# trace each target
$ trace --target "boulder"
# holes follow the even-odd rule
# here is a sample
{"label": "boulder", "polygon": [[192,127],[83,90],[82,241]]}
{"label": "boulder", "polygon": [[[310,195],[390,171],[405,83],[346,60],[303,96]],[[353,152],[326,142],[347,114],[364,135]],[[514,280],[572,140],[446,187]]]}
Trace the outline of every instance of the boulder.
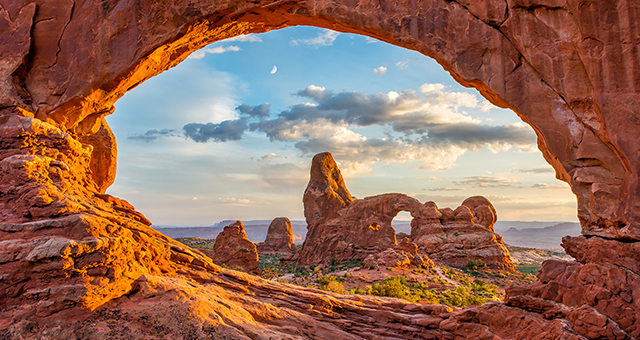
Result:
{"label": "boulder", "polygon": [[246,272],[255,274],[259,273],[258,253],[255,244],[248,239],[241,221],[237,221],[227,226],[225,226],[223,230],[216,238],[213,249],[213,255],[212,259],[214,263],[221,265],[225,265],[233,269],[237,268]]}
{"label": "boulder", "polygon": [[406,238],[396,246],[385,250],[379,253],[370,255],[362,262],[366,266],[372,266],[407,268],[411,266],[422,268],[432,268],[435,266],[428,256],[423,254],[418,254],[418,248],[416,244],[409,241]]}
{"label": "boulder", "polygon": [[276,253],[285,254],[296,253],[297,247],[293,242],[293,231],[291,221],[286,217],[277,217],[270,223],[265,241],[257,244],[257,250],[259,254],[269,254]]}

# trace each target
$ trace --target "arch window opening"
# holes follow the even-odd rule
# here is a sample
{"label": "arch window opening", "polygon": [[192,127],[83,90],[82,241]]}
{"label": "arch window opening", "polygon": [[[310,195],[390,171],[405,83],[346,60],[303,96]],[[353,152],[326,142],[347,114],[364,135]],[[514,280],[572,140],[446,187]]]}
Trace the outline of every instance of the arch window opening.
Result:
{"label": "arch window opening", "polygon": [[[440,207],[457,207],[467,196],[484,195],[495,205],[501,221],[577,221],[575,197],[566,184],[555,179],[554,172],[537,149],[534,132],[511,111],[493,106],[474,89],[462,87],[435,61],[421,54],[366,37],[310,27],[292,27],[262,34],[241,36],[215,43],[194,53],[179,65],[145,82],[118,101],[115,113],[107,118],[119,144],[117,179],[107,192],[128,200],[157,226],[209,226],[225,220],[270,220],[278,216],[287,216],[293,221],[304,220],[302,198],[309,176],[310,161],[314,154],[325,151],[333,152],[351,193],[359,198],[389,192],[404,193],[421,201],[434,201]],[[393,222],[402,224],[411,219],[400,213]]]}
{"label": "arch window opening", "polygon": [[[401,211],[393,218],[392,223],[393,228],[396,230],[396,234],[403,233],[410,235],[411,233],[411,220],[413,219],[409,211]],[[398,243],[402,241],[398,238]]]}

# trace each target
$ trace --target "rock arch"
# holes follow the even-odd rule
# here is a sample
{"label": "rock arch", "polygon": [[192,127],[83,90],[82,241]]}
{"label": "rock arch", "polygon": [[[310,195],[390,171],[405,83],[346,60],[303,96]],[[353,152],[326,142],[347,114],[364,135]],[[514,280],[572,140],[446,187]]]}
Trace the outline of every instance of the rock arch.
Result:
{"label": "rock arch", "polygon": [[[80,329],[87,334],[98,334],[91,324],[77,323],[72,327],[56,327],[64,320],[88,319],[107,321],[115,310],[134,312],[125,302],[169,298],[174,302],[135,312],[152,318],[165,317],[178,333],[187,311],[228,311],[227,318],[199,313],[191,324],[201,325],[194,332],[206,333],[208,328],[235,338],[243,335],[345,337],[403,336],[410,338],[464,337],[471,333],[506,337],[544,331],[548,337],[576,336],[573,332],[591,336],[638,337],[640,304],[635,287],[640,286],[637,244],[640,239],[640,142],[640,50],[640,5],[630,0],[404,0],[400,1],[350,0],[164,1],[0,0],[0,168],[0,305],[11,307],[0,311],[0,334],[23,336],[23,332],[55,330],[64,339]],[[580,263],[548,263],[540,270],[542,279],[531,286],[507,291],[506,304],[491,304],[453,312],[436,306],[421,307],[384,300],[330,296],[254,279],[214,266],[209,259],[147,228],[149,221],[125,201],[103,194],[115,175],[115,140],[104,120],[118,98],[141,82],[183,61],[190,53],[215,41],[247,33],[261,32],[296,25],[309,25],[365,35],[420,52],[437,60],[462,85],[475,87],[495,105],[511,109],[537,132],[539,148],[560,179],[570,184],[578,200],[578,212],[584,235],[601,237],[565,238],[565,247]],[[207,298],[175,303],[175,291]],[[129,331],[149,329],[129,319]],[[262,309],[265,295],[276,309]],[[299,322],[288,316],[294,314],[306,317]],[[86,314],[85,307],[99,312]]]}
{"label": "rock arch", "polygon": [[535,129],[544,158],[555,168],[557,177],[570,184],[578,199],[578,213],[585,234],[622,239],[640,239],[640,214],[638,170],[640,145],[628,139],[640,133],[638,116],[640,77],[638,48],[622,49],[623,44],[638,45],[638,32],[633,23],[639,7],[628,1],[556,1],[551,4],[543,1],[501,0],[482,1],[408,0],[397,2],[371,1],[233,1],[225,2],[191,1],[178,3],[149,1],[133,2],[118,1],[112,2],[59,0],[35,3],[25,0],[2,4],[0,22],[6,28],[0,35],[4,65],[0,72],[4,90],[0,94],[0,107],[19,107],[94,147],[91,169],[92,179],[102,192],[111,184],[115,170],[115,143],[103,117],[113,112],[113,103],[127,91],[149,78],[178,64],[192,52],[212,42],[241,34],[261,32],[296,25],[310,25],[365,35],[420,52],[435,59],[461,84],[475,87],[494,104],[511,109]]}

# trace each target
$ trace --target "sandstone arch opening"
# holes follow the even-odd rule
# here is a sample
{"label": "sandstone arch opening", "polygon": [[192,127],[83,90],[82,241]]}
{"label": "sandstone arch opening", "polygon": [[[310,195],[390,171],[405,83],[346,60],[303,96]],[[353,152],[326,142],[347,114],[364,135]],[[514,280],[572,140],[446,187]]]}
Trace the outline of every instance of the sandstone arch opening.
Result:
{"label": "sandstone arch opening", "polygon": [[[149,78],[180,63],[192,52],[214,41],[248,33],[262,32],[295,25],[309,25],[370,36],[433,57],[461,84],[475,87],[494,104],[513,109],[539,136],[539,146],[548,162],[554,166],[557,177],[570,184],[578,199],[578,214],[586,234],[626,239],[636,239],[636,205],[628,199],[639,190],[635,170],[636,146],[618,139],[607,132],[608,126],[634,126],[621,117],[633,117],[634,100],[616,102],[628,115],[606,116],[595,95],[607,87],[605,82],[593,82],[589,75],[602,73],[597,55],[586,53],[596,47],[588,44],[574,46],[571,40],[581,34],[576,31],[569,35],[559,35],[556,26],[546,26],[540,41],[550,42],[555,39],[581,57],[548,61],[544,55],[559,55],[558,50],[541,51],[514,32],[523,27],[535,27],[551,20],[553,12],[533,13],[516,5],[518,14],[511,17],[504,2],[494,3],[488,6],[454,2],[442,3],[427,1],[416,4],[413,10],[398,4],[391,7],[367,5],[360,10],[341,4],[335,6],[289,2],[257,6],[241,3],[230,5],[202,5],[192,12],[183,9],[171,15],[175,20],[166,21],[168,30],[160,32],[153,31],[155,13],[164,12],[164,5],[150,11],[142,10],[146,14],[128,29],[112,32],[113,43],[97,41],[79,50],[70,51],[56,47],[55,40],[34,35],[34,43],[44,48],[34,53],[35,61],[29,72],[35,76],[20,75],[6,96],[6,103],[19,105],[35,112],[38,118],[52,123],[78,136],[96,134],[103,116],[113,111],[113,103],[127,91]],[[92,178],[102,192],[112,182],[115,165],[108,150],[113,146],[113,139],[102,138],[94,141],[95,153]],[[81,84],[66,76],[69,67],[76,67],[70,60],[81,60],[85,65],[108,64],[116,68],[87,68],[88,75]],[[104,16],[115,22],[132,19],[116,5],[102,8]],[[24,7],[20,18],[17,5],[10,9],[11,17],[19,17],[27,28],[36,7]],[[42,85],[41,79],[56,76],[64,80],[60,85]],[[96,45],[111,52],[107,59],[95,53]],[[30,51],[22,48],[13,52],[19,60]],[[134,37],[142,37],[138,44],[123,43]],[[68,20],[70,11],[68,7],[60,21]],[[567,69],[563,78],[554,69]],[[17,93],[27,93],[31,95],[23,98]],[[56,31],[62,36],[64,25]],[[388,12],[397,10],[393,16],[387,17]],[[30,36],[27,29],[19,34]],[[39,30],[48,31],[41,23]],[[568,13],[563,7],[558,13]],[[75,58],[79,53],[86,57]]]}
{"label": "sandstone arch opening", "polygon": [[[362,197],[387,192],[404,192],[423,201],[432,200],[443,206],[457,207],[466,197],[477,195],[494,196],[502,220],[575,220],[574,197],[553,178],[553,173],[535,148],[535,135],[511,111],[494,108],[474,91],[462,88],[430,58],[361,36],[308,27],[288,29],[222,41],[197,52],[179,66],[137,87],[116,104],[117,112],[107,117],[120,145],[119,179],[107,192],[128,200],[157,225],[210,225],[222,220],[262,220],[284,215],[300,221],[302,191],[308,180],[308,165],[314,153],[332,151],[356,195]],[[187,132],[187,124],[219,129],[223,121],[239,127],[230,134]],[[328,108],[303,115],[307,102]],[[262,116],[255,119],[239,110],[242,106],[245,111],[263,109]],[[323,91],[331,97],[321,101],[313,97],[313,91]],[[269,129],[250,131],[250,124],[269,125]],[[426,139],[427,133],[418,131],[427,125],[432,134]],[[360,123],[356,120],[379,120],[375,123]],[[275,74],[269,74],[275,64],[280,66]],[[296,119],[281,118],[295,113]]]}
{"label": "sandstone arch opening", "polygon": [[[134,312],[123,296],[139,301],[176,297],[176,290],[205,297],[192,310],[234,310],[233,317],[224,320],[218,315],[199,315],[191,331],[205,334],[212,329],[233,336],[246,334],[293,335],[293,328],[327,338],[357,333],[375,336],[442,337],[466,336],[470,332],[513,337],[513,330],[536,333],[555,338],[577,335],[639,337],[638,306],[633,287],[639,287],[636,242],[640,239],[639,144],[631,141],[638,133],[638,50],[622,48],[637,45],[638,28],[631,24],[640,10],[628,1],[567,2],[553,6],[520,2],[484,2],[424,0],[406,3],[280,2],[182,3],[174,4],[134,2],[86,3],[61,2],[38,4],[22,0],[3,5],[0,11],[2,68],[0,93],[2,153],[2,224],[3,270],[0,299],[10,312],[0,320],[3,333],[19,336],[59,329],[61,338],[69,338],[73,333],[96,334],[100,329],[87,322],[74,322],[79,314],[105,324],[114,310]],[[431,56],[452,73],[458,82],[476,87],[495,104],[511,108],[536,131],[540,148],[560,179],[569,182],[578,199],[578,213],[585,237],[567,239],[567,249],[579,262],[552,263],[542,269],[548,279],[509,293],[504,303],[451,312],[435,306],[416,309],[413,305],[363,298],[357,304],[347,298],[324,295],[257,280],[213,266],[207,258],[186,249],[145,226],[148,222],[127,203],[103,194],[113,179],[115,143],[104,120],[118,98],[136,85],[182,61],[190,53],[218,39],[303,24],[368,35]],[[171,302],[172,310],[157,302],[142,317],[188,315],[187,301]],[[266,295],[277,309],[259,309]],[[172,323],[177,334],[186,317]],[[134,330],[149,331],[148,325],[135,324]],[[301,321],[292,316],[315,314]],[[579,284],[572,277],[590,278]],[[620,65],[628,65],[628,72],[620,72]],[[596,320],[601,327],[580,320]],[[478,317],[469,321],[467,310]]]}

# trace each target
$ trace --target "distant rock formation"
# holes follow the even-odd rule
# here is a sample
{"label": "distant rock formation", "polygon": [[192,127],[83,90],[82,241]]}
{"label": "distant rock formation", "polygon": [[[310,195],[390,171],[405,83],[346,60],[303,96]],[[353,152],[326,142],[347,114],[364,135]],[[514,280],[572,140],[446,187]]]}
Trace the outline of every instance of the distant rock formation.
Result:
{"label": "distant rock formation", "polygon": [[349,192],[341,175],[341,173],[331,153],[327,152],[315,155],[312,160],[309,182],[303,196],[304,212],[307,224],[310,225],[318,222],[322,220],[328,220],[337,217],[337,211],[349,206],[354,199]]}
{"label": "distant rock formation", "polygon": [[479,260],[491,267],[500,269],[515,270],[507,249],[503,245],[501,236],[493,232],[493,225],[497,219],[494,207],[486,198],[479,196],[467,198],[455,211],[447,208],[439,210],[434,202],[421,203],[415,199],[403,194],[391,193],[352,200],[337,166],[330,153],[322,153],[315,156],[312,161],[310,181],[303,199],[308,226],[308,232],[302,248],[293,258],[298,260],[298,265],[326,264],[335,261],[342,262],[351,259],[366,259],[369,255],[378,254],[397,245],[396,234],[391,222],[400,211],[409,211],[413,217],[410,241],[415,242],[421,254],[427,254],[432,259],[439,260],[454,266],[461,267],[467,264],[469,260]]}
{"label": "distant rock formation", "polygon": [[259,254],[265,254],[278,253],[285,254],[296,253],[297,247],[293,242],[293,230],[291,222],[288,217],[277,217],[270,224],[265,241],[257,244],[257,250]]}
{"label": "distant rock formation", "polygon": [[[214,263],[222,265],[223,264],[233,269],[237,267],[249,273],[259,273],[258,255],[256,245],[247,238],[243,225],[241,221],[237,221],[225,227],[223,231],[217,236],[213,249],[212,259]],[[211,253],[207,252],[208,256]]]}
{"label": "distant rock formation", "polygon": [[300,265],[325,264],[335,261],[342,262],[351,259],[364,259],[370,254],[377,253],[396,245],[395,230],[390,226],[394,215],[383,209],[387,204],[384,197],[354,200],[348,190],[335,161],[329,152],[317,154],[313,158],[310,173],[310,180],[303,197],[304,209],[308,231],[301,250],[294,257]]}

